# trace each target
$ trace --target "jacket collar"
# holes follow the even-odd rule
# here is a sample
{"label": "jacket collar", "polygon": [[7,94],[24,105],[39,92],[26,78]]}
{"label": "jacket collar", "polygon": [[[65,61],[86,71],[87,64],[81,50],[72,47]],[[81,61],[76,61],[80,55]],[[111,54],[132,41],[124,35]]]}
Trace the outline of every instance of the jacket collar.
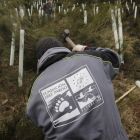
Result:
{"label": "jacket collar", "polygon": [[[56,62],[56,61],[58,61],[64,57],[69,53],[72,52],[70,50],[64,47],[56,47],[52,48],[46,51],[40,59],[37,65],[37,73],[39,74],[48,66]],[[57,60],[55,59],[57,58]]]}

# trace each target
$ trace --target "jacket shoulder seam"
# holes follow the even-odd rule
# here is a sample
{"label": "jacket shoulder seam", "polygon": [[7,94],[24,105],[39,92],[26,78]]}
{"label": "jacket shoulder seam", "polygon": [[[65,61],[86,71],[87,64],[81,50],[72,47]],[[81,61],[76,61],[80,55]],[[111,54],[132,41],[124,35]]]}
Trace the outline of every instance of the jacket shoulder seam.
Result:
{"label": "jacket shoulder seam", "polygon": [[[63,58],[62,60],[69,58],[71,58],[75,56],[79,56],[77,55],[81,56],[80,55],[93,57],[96,58],[101,59],[102,62],[109,63],[113,66],[111,62],[109,61],[105,61],[100,57],[95,56],[86,54],[75,54],[72,56]],[[120,68],[116,68],[112,67],[115,69],[119,69]]]}

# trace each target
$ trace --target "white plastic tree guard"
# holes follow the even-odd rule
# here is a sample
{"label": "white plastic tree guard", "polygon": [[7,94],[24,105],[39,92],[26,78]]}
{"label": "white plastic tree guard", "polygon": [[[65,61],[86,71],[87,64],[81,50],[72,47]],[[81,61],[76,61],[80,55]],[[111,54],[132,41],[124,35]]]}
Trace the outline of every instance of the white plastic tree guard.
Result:
{"label": "white plastic tree guard", "polygon": [[99,9],[100,8],[96,7],[96,13],[98,14]]}
{"label": "white plastic tree guard", "polygon": [[38,7],[38,1],[37,4],[37,11],[38,9],[39,5]]}
{"label": "white plastic tree guard", "polygon": [[66,14],[67,13],[65,9],[64,10],[64,14]]}
{"label": "white plastic tree guard", "polygon": [[19,6],[19,10],[21,11],[19,11],[21,19],[23,19],[24,15],[24,11],[23,7]]}
{"label": "white plastic tree guard", "polygon": [[135,7],[135,2],[133,2],[133,11]]}
{"label": "white plastic tree guard", "polygon": [[84,23],[87,24],[87,11],[85,9],[84,14]]}
{"label": "white plastic tree guard", "polygon": [[22,85],[23,71],[23,65],[24,51],[24,30],[20,30],[20,43],[19,56],[19,69],[18,82],[18,86],[21,87]]}
{"label": "white plastic tree guard", "polygon": [[126,2],[126,8],[127,6],[127,0]]}
{"label": "white plastic tree guard", "polygon": [[75,4],[73,4],[74,10],[75,8]]}
{"label": "white plastic tree guard", "polygon": [[122,15],[124,12],[123,7],[122,9]]}
{"label": "white plastic tree guard", "polygon": [[41,13],[42,15],[41,8],[39,8],[39,14],[38,15],[40,19],[41,17]]}
{"label": "white plastic tree guard", "polygon": [[30,8],[29,10],[28,8],[28,12],[30,19],[31,17]]}
{"label": "white plastic tree guard", "polygon": [[130,14],[129,6],[128,5],[126,1],[126,6],[129,13]]}
{"label": "white plastic tree guard", "polygon": [[136,19],[137,13],[137,6],[135,6],[134,18],[135,19]]}
{"label": "white plastic tree guard", "polygon": [[74,9],[74,7],[72,7],[72,12]]}
{"label": "white plastic tree guard", "polygon": [[114,11],[115,10],[111,9],[111,13],[112,23],[112,28],[114,33],[115,41],[116,49],[119,49],[118,34],[117,29],[116,20],[114,15]]}
{"label": "white plastic tree guard", "polygon": [[36,8],[36,2],[33,3],[34,8]]}
{"label": "white plastic tree guard", "polygon": [[60,5],[59,7],[59,14],[60,12]]}
{"label": "white plastic tree guard", "polygon": [[17,17],[18,15],[18,11],[16,7],[15,9]]}
{"label": "white plastic tree guard", "polygon": [[83,11],[85,9],[85,5],[83,3],[82,5]]}
{"label": "white plastic tree guard", "polygon": [[120,8],[118,8],[118,21],[119,35],[119,41],[120,49],[121,55],[120,53],[121,60],[122,62],[120,63],[124,63],[124,59],[123,56],[124,56],[122,52],[123,50],[123,32],[122,28],[121,15]]}
{"label": "white plastic tree guard", "polygon": [[127,8],[130,15],[130,13],[129,6],[127,4]]}
{"label": "white plastic tree guard", "polygon": [[12,34],[11,48],[10,59],[10,66],[13,66],[14,65],[14,61],[15,47],[15,33],[17,25],[15,22],[13,25],[14,26],[14,30]]}
{"label": "white plastic tree guard", "polygon": [[[11,19],[13,19],[13,15],[11,14],[10,15]],[[12,13],[11,10],[9,11]]]}
{"label": "white plastic tree guard", "polygon": [[32,15],[33,9],[33,5],[31,5],[31,17]]}

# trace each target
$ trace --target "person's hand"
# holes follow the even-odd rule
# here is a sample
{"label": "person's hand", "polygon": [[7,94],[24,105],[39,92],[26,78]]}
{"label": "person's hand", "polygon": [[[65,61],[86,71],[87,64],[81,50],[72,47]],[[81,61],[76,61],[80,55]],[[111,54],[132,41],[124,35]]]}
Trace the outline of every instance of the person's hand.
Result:
{"label": "person's hand", "polygon": [[73,52],[78,52],[83,51],[86,46],[78,44],[77,46],[76,44],[72,51]]}

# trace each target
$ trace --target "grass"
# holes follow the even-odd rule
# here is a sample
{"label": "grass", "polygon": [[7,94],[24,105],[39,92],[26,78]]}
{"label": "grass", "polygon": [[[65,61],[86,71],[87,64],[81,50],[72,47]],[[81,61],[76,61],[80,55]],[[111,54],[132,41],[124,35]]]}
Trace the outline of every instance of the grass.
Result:
{"label": "grass", "polygon": [[[140,135],[140,122],[139,115],[140,104],[139,106],[140,97],[139,93],[140,89],[138,88],[136,88],[123,99],[117,103],[117,104],[121,118],[123,126],[124,126],[130,140],[138,140],[138,139]],[[129,79],[129,77],[125,77],[125,79],[123,78],[119,80],[117,80],[118,75],[113,82],[115,94],[116,99],[117,99],[127,91],[133,87],[135,86],[134,83],[135,80],[133,79]]]}
{"label": "grass", "polygon": [[[77,9],[70,11],[65,16],[63,13],[57,14],[55,19],[48,20],[46,24],[43,17],[39,21],[36,9],[34,9],[33,16],[30,20],[28,16],[25,16],[23,21],[19,18],[12,19],[17,23],[16,38],[15,57],[14,66],[10,67],[9,65],[10,59],[10,51],[11,37],[13,29],[12,21],[9,19],[8,14],[9,16],[8,10],[4,9],[0,9],[0,18],[2,19],[0,22],[0,139],[5,140],[40,140],[44,138],[44,136],[40,129],[35,126],[25,118],[25,110],[28,98],[27,97],[30,86],[32,82],[36,75],[36,68],[35,47],[36,43],[42,38],[50,36],[54,37],[61,41],[61,37],[63,30],[69,28],[70,32],[70,37],[74,42],[76,44],[80,44],[93,46],[98,47],[106,47],[111,48],[115,50],[114,39],[111,24],[111,20],[108,16],[107,7],[104,7],[99,16],[93,16],[92,11],[88,10],[89,19],[86,25],[83,22],[83,13],[78,12],[80,8],[76,6]],[[125,64],[122,65],[119,73],[113,81],[115,96],[116,100],[117,99],[132,87],[134,86],[136,80],[140,78],[140,64],[139,55],[135,54],[134,48],[132,46],[138,42],[139,38],[136,32],[134,35],[134,31],[130,33],[130,29],[133,27],[134,23],[127,25],[127,17],[124,17],[123,20],[124,38],[124,42]],[[117,104],[120,114],[123,125],[127,132],[128,136],[130,140],[138,140],[140,136],[140,103],[139,105],[140,98],[140,94],[139,96],[140,89],[136,88],[128,96],[123,99]],[[25,29],[25,36],[24,69],[23,86],[19,88],[18,85],[18,76],[19,34],[19,29]],[[62,44],[70,49],[69,44]],[[18,5],[18,3],[14,0],[12,4]],[[64,4],[65,8],[68,4]],[[136,21],[137,25],[140,22]],[[7,101],[4,105],[4,101]]]}

